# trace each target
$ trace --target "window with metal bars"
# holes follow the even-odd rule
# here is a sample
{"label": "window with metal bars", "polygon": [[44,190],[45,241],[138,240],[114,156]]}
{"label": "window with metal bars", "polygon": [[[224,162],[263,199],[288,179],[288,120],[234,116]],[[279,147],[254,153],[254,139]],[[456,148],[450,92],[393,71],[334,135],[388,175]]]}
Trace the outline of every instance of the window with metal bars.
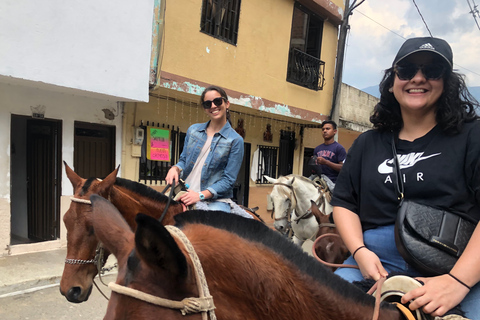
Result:
{"label": "window with metal bars", "polygon": [[[161,183],[164,181],[170,167],[178,162],[180,154],[183,149],[186,133],[180,131],[179,127],[172,126],[170,133],[170,162],[160,161],[156,161],[147,159],[147,139],[144,139],[142,144],[139,171],[139,181],[144,181],[144,183]],[[156,126],[162,129],[170,129],[170,125],[161,124],[163,125],[157,124]],[[142,124],[140,127],[146,132],[149,121],[146,126]],[[151,126],[155,126],[154,122]]]}
{"label": "window with metal bars", "polygon": [[203,0],[201,20],[201,31],[216,38],[235,45],[237,44],[238,29],[240,10],[240,6],[241,0]]}
{"label": "window with metal bars", "polygon": [[279,147],[266,146],[262,145],[258,145],[259,153],[258,160],[256,164],[258,166],[256,184],[268,184],[269,182],[263,177],[264,175],[268,176],[272,178],[277,178],[277,171],[278,163],[277,165]]}
{"label": "window with metal bars", "polygon": [[292,23],[290,46],[287,74],[287,81],[317,91],[323,89],[325,80],[324,76],[325,68],[325,62],[320,60],[324,20],[320,17],[297,2],[294,7]]}

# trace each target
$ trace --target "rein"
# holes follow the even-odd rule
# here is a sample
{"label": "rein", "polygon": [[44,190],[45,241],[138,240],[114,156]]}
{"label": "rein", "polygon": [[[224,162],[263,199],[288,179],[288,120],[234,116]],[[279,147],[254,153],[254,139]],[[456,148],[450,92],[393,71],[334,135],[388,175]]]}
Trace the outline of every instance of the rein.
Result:
{"label": "rein", "polygon": [[168,184],[161,193],[163,194],[171,187],[170,193],[168,197],[167,203],[161,216],[158,220],[160,222],[162,222],[167,212],[170,205],[171,200],[174,196],[175,182],[173,179],[172,184]]}
{"label": "rein", "polygon": [[111,282],[109,286],[111,290],[117,293],[129,296],[133,298],[163,307],[174,309],[179,309],[183,316],[192,313],[202,313],[202,319],[206,320],[209,314],[211,320],[216,320],[215,309],[213,298],[210,294],[201,263],[191,243],[183,232],[175,226],[165,226],[172,236],[176,238],[183,243],[192,261],[194,268],[197,285],[198,285],[199,297],[186,298],[180,301],[166,299],[154,296],[135,289],[127,287]]}

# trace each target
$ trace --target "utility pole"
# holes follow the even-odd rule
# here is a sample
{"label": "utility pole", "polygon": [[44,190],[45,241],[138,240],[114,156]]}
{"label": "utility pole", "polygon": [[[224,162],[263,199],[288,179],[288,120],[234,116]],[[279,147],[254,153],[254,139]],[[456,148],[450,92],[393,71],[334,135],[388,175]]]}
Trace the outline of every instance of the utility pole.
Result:
{"label": "utility pole", "polygon": [[333,93],[332,106],[330,115],[330,119],[334,120],[338,125],[338,112],[340,101],[340,95],[342,80],[343,68],[345,52],[346,38],[349,28],[349,16],[354,12],[352,11],[366,0],[362,0],[360,3],[356,4],[357,0],[354,0],[350,8],[349,2],[351,1],[347,0],[345,2],[345,8],[344,17],[340,26],[339,35],[339,39],[337,47],[337,55],[335,72],[334,79],[334,88]]}

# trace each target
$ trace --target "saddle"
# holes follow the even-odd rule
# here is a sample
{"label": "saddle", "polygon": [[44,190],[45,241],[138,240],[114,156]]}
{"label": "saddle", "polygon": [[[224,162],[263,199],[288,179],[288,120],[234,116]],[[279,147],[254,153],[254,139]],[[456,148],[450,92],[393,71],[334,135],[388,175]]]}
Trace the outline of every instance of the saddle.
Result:
{"label": "saddle", "polygon": [[318,185],[322,190],[325,194],[326,201],[327,200],[330,204],[332,197],[332,188],[330,188],[328,183],[323,177],[319,177],[318,175],[314,177],[312,181]]}
{"label": "saddle", "polygon": [[[234,203],[231,203],[231,213],[239,215],[245,217],[252,217],[257,220],[262,221],[260,222],[265,223],[259,214],[255,213],[259,208],[257,207],[253,208],[249,208],[242,205],[238,205]],[[173,200],[178,201],[181,196],[187,192],[188,185],[181,179],[179,179],[179,183],[175,187],[173,191]],[[189,210],[208,210],[207,206],[200,203],[195,204],[190,206],[184,206],[184,211]],[[167,190],[167,188],[161,193],[163,193]]]}
{"label": "saddle", "polygon": [[[399,310],[403,313],[406,319],[423,320],[469,320],[463,316],[463,312],[457,307],[451,310],[443,317],[433,317],[419,309],[412,311],[408,308],[409,304],[401,304],[401,297],[411,290],[421,287],[423,284],[415,279],[404,275],[394,275],[385,280],[381,285],[379,295],[380,293],[380,302],[384,301],[390,303],[395,304]],[[371,293],[373,296],[377,296],[377,290],[376,285],[367,293]],[[371,292],[372,290],[376,291]]]}

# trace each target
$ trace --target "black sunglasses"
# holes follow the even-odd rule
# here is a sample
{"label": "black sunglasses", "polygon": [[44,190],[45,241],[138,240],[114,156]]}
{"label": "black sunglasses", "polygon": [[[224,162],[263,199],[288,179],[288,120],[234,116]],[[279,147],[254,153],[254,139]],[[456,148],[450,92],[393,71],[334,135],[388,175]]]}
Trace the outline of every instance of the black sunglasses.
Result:
{"label": "black sunglasses", "polygon": [[446,71],[445,65],[437,63],[433,64],[423,65],[419,65],[411,63],[408,64],[398,65],[394,67],[394,70],[400,80],[411,80],[417,73],[420,69],[426,80],[437,80],[443,77]]}
{"label": "black sunglasses", "polygon": [[203,102],[202,105],[204,109],[210,109],[212,106],[212,102],[218,107],[222,105],[224,98],[222,97],[218,97],[212,100],[213,101],[208,100]]}

